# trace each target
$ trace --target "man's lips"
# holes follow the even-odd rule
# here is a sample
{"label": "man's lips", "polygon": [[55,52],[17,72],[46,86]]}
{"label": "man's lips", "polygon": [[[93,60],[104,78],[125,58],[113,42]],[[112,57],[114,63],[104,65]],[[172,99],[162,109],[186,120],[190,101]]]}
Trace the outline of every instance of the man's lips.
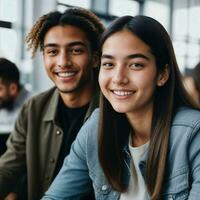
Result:
{"label": "man's lips", "polygon": [[66,78],[74,76],[77,72],[75,71],[72,71],[68,72],[55,72],[57,76],[62,78]]}

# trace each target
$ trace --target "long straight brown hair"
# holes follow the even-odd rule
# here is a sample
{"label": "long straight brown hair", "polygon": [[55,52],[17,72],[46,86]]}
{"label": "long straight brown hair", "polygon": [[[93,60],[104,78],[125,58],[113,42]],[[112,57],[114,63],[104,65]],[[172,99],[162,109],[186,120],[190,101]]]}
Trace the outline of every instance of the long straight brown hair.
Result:
{"label": "long straight brown hair", "polygon": [[[105,41],[115,33],[124,29],[128,30],[139,38],[150,47],[152,53],[155,57],[156,61],[156,65],[158,72],[162,72],[166,66],[169,67],[170,74],[167,82],[162,87],[156,88],[154,102],[152,126],[148,156],[146,168],[146,183],[149,194],[152,200],[159,200],[162,191],[163,181],[165,176],[168,147],[169,134],[171,126],[172,119],[178,107],[182,106],[186,106],[194,108],[198,108],[186,92],[182,83],[181,76],[176,60],[171,40],[167,32],[161,24],[152,18],[144,16],[124,16],[114,21],[103,34],[101,44],[101,48]],[[100,101],[100,113],[99,136],[99,143],[98,150],[100,163],[108,181],[114,190],[121,192],[126,192],[128,185],[123,183],[124,169],[124,162],[123,149],[128,140],[129,133],[131,128],[125,115],[126,114],[117,113],[105,97],[101,94]]]}

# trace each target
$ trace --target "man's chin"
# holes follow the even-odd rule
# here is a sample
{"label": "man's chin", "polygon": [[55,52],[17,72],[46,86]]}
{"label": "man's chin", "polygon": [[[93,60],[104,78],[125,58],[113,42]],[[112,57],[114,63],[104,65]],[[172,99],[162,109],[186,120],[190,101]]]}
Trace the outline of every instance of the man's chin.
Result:
{"label": "man's chin", "polygon": [[63,88],[65,87],[61,88],[63,87],[57,87],[57,89],[58,89],[60,93],[69,94],[76,93],[81,91],[85,89],[86,85],[90,83],[89,82],[88,80],[84,81],[80,81],[80,82],[76,84],[75,83],[73,87]]}
{"label": "man's chin", "polygon": [[83,90],[83,89],[85,85],[84,82],[83,84],[75,86],[76,87],[66,88],[59,88],[57,87],[60,93],[69,94],[75,93],[80,91]]}
{"label": "man's chin", "polygon": [[78,90],[76,88],[70,89],[66,89],[58,88],[59,92],[62,93],[68,94],[76,92]]}

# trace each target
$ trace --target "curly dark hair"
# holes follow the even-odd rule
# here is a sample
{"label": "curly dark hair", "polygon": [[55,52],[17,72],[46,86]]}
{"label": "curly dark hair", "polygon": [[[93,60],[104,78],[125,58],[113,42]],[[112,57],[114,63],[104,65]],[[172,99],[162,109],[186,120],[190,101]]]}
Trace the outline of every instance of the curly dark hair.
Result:
{"label": "curly dark hair", "polygon": [[72,7],[68,9],[63,13],[56,11],[48,13],[40,17],[33,26],[32,28],[25,39],[28,45],[28,49],[32,51],[33,58],[39,46],[41,51],[43,48],[44,38],[48,30],[53,27],[59,25],[63,26],[66,25],[71,25],[75,26],[79,28],[85,32],[89,41],[90,41],[91,49],[98,52],[99,50],[99,43],[100,37],[104,30],[104,27],[99,18],[92,12],[83,8],[77,7]]}

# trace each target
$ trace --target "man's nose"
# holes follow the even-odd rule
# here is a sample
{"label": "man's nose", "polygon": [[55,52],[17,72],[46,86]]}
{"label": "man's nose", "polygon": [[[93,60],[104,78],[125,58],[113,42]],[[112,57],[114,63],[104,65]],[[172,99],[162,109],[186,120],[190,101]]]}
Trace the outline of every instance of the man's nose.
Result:
{"label": "man's nose", "polygon": [[56,64],[60,67],[68,67],[72,66],[72,59],[70,55],[66,52],[61,52],[58,58],[58,63]]}

